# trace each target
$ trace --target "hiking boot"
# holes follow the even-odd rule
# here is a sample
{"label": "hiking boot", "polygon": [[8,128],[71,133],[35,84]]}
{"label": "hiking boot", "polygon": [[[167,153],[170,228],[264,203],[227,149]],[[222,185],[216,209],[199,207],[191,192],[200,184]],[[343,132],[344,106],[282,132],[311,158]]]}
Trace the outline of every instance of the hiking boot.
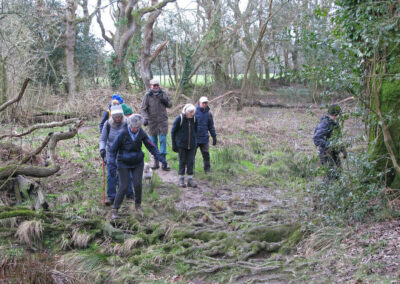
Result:
{"label": "hiking boot", "polygon": [[185,188],[186,186],[185,181],[184,183],[184,178],[179,178],[178,186],[181,187]]}
{"label": "hiking boot", "polygon": [[142,211],[142,209],[141,204],[137,203],[135,203],[135,210],[138,211]]}
{"label": "hiking boot", "polygon": [[193,188],[197,187],[197,185],[195,181],[194,182],[193,178],[189,178],[187,184],[188,187],[193,187]]}
{"label": "hiking boot", "polygon": [[111,214],[111,220],[114,220],[119,218],[118,211],[118,209],[112,209]]}
{"label": "hiking boot", "polygon": [[113,204],[114,200],[115,199],[107,198],[106,197],[105,205],[107,206],[111,206]]}
{"label": "hiking boot", "polygon": [[129,195],[131,196],[127,196],[127,202],[134,202],[135,200],[135,199],[134,195]]}
{"label": "hiking boot", "polygon": [[170,171],[171,168],[170,167],[167,162],[166,164],[162,165],[162,170],[166,171]]}

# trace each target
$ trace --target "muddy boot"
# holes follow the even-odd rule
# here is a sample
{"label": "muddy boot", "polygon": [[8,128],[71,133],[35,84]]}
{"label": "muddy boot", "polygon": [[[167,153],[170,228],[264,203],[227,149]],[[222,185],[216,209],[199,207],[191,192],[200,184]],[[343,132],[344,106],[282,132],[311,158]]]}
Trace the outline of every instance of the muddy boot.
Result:
{"label": "muddy boot", "polygon": [[119,218],[118,211],[118,209],[112,209],[111,216],[111,220],[114,220]]}
{"label": "muddy boot", "polygon": [[126,201],[131,203],[135,201],[135,199],[134,195],[131,195],[126,197]]}
{"label": "muddy boot", "polygon": [[115,200],[107,197],[105,203],[106,206],[111,206],[113,203],[114,201]]}
{"label": "muddy boot", "polygon": [[189,177],[188,179],[187,186],[190,187],[194,188],[198,186],[197,185],[195,181],[194,182],[193,178]]}
{"label": "muddy boot", "polygon": [[151,155],[150,158],[150,165],[151,169],[159,169],[159,161],[154,158],[155,157]]}
{"label": "muddy boot", "polygon": [[[169,165],[168,166],[168,162],[166,165],[162,165],[162,170],[167,171],[169,171],[171,169]],[[161,154],[164,158],[166,161],[166,154]]]}
{"label": "muddy boot", "polygon": [[138,211],[142,211],[142,209],[141,204],[137,203],[135,203],[135,210]]}
{"label": "muddy boot", "polygon": [[178,186],[181,187],[185,188],[186,186],[185,181],[184,183],[184,178],[185,177],[181,176],[179,178]]}

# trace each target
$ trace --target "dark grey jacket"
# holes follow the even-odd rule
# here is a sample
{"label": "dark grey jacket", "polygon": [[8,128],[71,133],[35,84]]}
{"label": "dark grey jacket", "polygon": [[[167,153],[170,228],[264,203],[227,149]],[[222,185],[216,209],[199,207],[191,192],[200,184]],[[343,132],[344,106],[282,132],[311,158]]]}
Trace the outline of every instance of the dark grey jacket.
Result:
{"label": "dark grey jacket", "polygon": [[339,131],[339,124],[335,121],[331,119],[328,115],[324,115],[321,119],[314,132],[313,140],[315,145],[317,146],[320,151],[323,151],[331,146],[330,144],[330,140],[332,137],[334,131]]}
{"label": "dark grey jacket", "polygon": [[168,118],[166,108],[173,106],[166,92],[160,89],[158,94],[155,94],[151,89],[146,93],[142,102],[141,109],[141,114],[148,122],[147,132],[151,136],[162,134],[163,135],[167,135],[168,131]]}
{"label": "dark grey jacket", "polygon": [[124,116],[120,123],[115,123],[112,117],[111,116],[104,124],[101,134],[100,138],[99,147],[100,150],[105,149],[106,151],[106,159],[108,162],[110,157],[109,154],[109,150],[112,144],[122,128],[126,123],[126,119]]}

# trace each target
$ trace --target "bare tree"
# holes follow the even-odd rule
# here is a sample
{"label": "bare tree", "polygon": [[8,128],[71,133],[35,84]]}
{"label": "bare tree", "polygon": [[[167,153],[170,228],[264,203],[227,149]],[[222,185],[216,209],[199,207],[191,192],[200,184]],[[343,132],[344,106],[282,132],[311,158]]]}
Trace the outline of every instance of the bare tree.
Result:
{"label": "bare tree", "polygon": [[[160,53],[168,43],[168,41],[164,41],[158,45],[152,55],[151,52],[151,46],[153,42],[153,27],[156,20],[161,13],[161,10],[156,10],[151,12],[143,29],[143,45],[140,56],[140,71],[144,86],[149,86],[149,82],[151,78],[151,65]],[[152,6],[158,5],[158,0],[152,0]]]}
{"label": "bare tree", "polygon": [[[102,21],[100,12],[97,13],[97,21],[100,27],[102,33],[102,37],[113,47],[114,53],[112,67],[118,72],[122,79],[121,87],[124,88],[128,80],[124,65],[125,53],[130,41],[134,35],[140,31],[142,17],[149,13],[160,10],[169,3],[176,0],[165,0],[152,6],[149,6],[138,8],[138,0],[123,0],[117,2],[117,9],[115,13],[116,31],[109,36],[107,35]],[[101,0],[98,0],[97,7],[101,7]]]}

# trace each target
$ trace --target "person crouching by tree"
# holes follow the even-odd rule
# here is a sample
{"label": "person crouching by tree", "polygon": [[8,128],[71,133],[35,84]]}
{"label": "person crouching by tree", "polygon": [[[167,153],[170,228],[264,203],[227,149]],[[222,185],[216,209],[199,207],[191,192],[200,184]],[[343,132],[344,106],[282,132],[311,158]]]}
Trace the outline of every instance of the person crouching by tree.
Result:
{"label": "person crouching by tree", "polygon": [[196,136],[197,132],[197,122],[194,116],[195,114],[195,106],[191,104],[186,104],[183,109],[181,114],[177,116],[173,124],[171,132],[172,146],[174,152],[178,152],[179,156],[179,168],[178,172],[179,176],[179,181],[178,186],[182,187],[186,187],[184,179],[185,171],[186,171],[188,177],[187,184],[188,187],[196,187],[197,185],[193,179],[193,174],[195,157],[197,146]]}
{"label": "person crouching by tree", "polygon": [[100,134],[102,133],[103,127],[106,121],[110,118],[111,114],[111,107],[114,105],[123,104],[124,100],[123,101],[122,97],[117,94],[114,94],[112,97],[111,101],[109,104],[108,109],[103,112],[102,118],[100,124],[99,123]]}
{"label": "person crouching by tree", "polygon": [[328,112],[321,119],[314,132],[313,140],[315,145],[318,147],[320,161],[323,166],[327,168],[328,172],[326,177],[326,181],[338,178],[339,174],[339,170],[341,166],[340,155],[341,151],[343,154],[343,158],[347,158],[347,153],[346,148],[342,145],[341,141],[341,131],[338,119],[341,113],[341,109],[339,105],[333,104],[328,108]]}
{"label": "person crouching by tree", "polygon": [[214,126],[214,121],[208,105],[208,98],[203,96],[199,99],[199,103],[196,109],[195,116],[197,123],[197,144],[196,153],[199,147],[203,157],[203,161],[204,169],[205,173],[209,173],[211,168],[210,165],[209,140],[210,133],[213,141],[212,145],[215,146],[217,142],[216,134]]}
{"label": "person crouching by tree", "polygon": [[142,188],[142,179],[144,164],[144,154],[142,151],[142,144],[144,144],[149,151],[157,160],[161,162],[163,166],[167,163],[163,155],[161,155],[144,130],[141,128],[143,123],[143,117],[137,114],[133,114],[127,119],[127,123],[121,130],[110,148],[109,163],[111,168],[118,169],[119,181],[119,188],[114,201],[111,218],[113,219],[118,218],[118,210],[128,189],[131,178],[133,177],[133,185],[135,193],[135,210],[141,210]]}
{"label": "person crouching by tree", "polygon": [[[102,130],[100,138],[99,146],[100,150],[100,154],[103,160],[107,166],[107,198],[105,204],[110,206],[114,201],[116,194],[116,190],[118,183],[118,179],[116,170],[109,164],[110,152],[110,148],[115,139],[125,124],[127,119],[123,115],[123,109],[121,105],[113,105],[111,108],[111,116],[105,123]],[[127,194],[127,199],[133,200],[134,198],[132,187],[131,185]]]}

